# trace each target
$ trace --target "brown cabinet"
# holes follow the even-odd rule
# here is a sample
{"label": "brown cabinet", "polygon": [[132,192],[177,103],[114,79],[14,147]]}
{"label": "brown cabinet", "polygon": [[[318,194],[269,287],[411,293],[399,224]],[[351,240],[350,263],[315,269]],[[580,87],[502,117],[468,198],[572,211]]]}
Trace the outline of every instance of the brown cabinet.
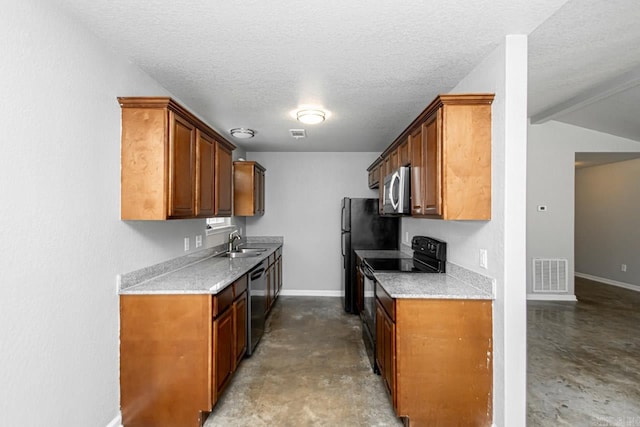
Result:
{"label": "brown cabinet", "polygon": [[491,106],[494,94],[463,94],[461,95],[440,95],[411,123],[383,154],[389,165],[393,164],[393,153],[398,152],[398,165],[404,165],[406,160],[403,156],[408,152],[411,169],[411,182],[412,216],[452,220],[491,220]]}
{"label": "brown cabinet", "polygon": [[411,193],[411,207],[412,216],[419,216],[424,214],[423,195],[423,175],[424,171],[423,148],[423,126],[419,124],[411,133],[409,137],[411,140],[411,153],[410,157],[411,165],[411,185],[410,189]]}
{"label": "brown cabinet", "polygon": [[[158,220],[201,217],[218,215],[222,216],[231,215],[231,151],[236,148],[212,129],[170,98],[118,98],[122,109],[121,174],[121,220]],[[228,161],[223,157],[228,155]]]}
{"label": "brown cabinet", "polygon": [[213,330],[214,331],[212,352],[215,360],[215,374],[216,396],[220,395],[228,383],[234,370],[236,358],[234,348],[235,341],[234,332],[234,312],[232,307],[227,307],[224,312],[217,317],[214,321]]}
{"label": "brown cabinet", "polygon": [[216,146],[215,201],[216,201],[215,216],[231,216],[233,207],[233,196],[232,183],[233,185],[232,150],[227,143],[217,141]]}
{"label": "brown cabinet", "polygon": [[266,169],[256,162],[250,161],[237,161],[233,162],[234,170],[234,215],[239,216],[249,216],[264,215],[265,209],[265,175]]}
{"label": "brown cabinet", "polygon": [[439,425],[490,426],[492,422],[492,379],[492,302],[483,300],[392,299],[378,283],[376,289],[376,361],[397,415],[408,418],[412,427]]}
{"label": "brown cabinet", "polygon": [[283,282],[282,273],[283,275],[282,266],[282,252],[280,248],[276,252],[276,260],[275,264],[276,278],[276,282],[275,295],[277,299],[282,289]]}
{"label": "brown cabinet", "polygon": [[215,215],[215,198],[214,198],[216,178],[215,173],[215,160],[216,142],[211,138],[200,131],[196,131],[196,157],[197,161],[196,168],[196,175],[198,178],[196,182],[196,194],[198,194],[195,207],[195,215],[198,217],[211,217]]}
{"label": "brown cabinet", "polygon": [[374,163],[371,164],[367,170],[368,172],[368,185],[370,189],[375,189],[380,185],[381,179],[380,175],[381,171],[380,166],[382,163],[382,159],[378,158]]}
{"label": "brown cabinet", "polygon": [[169,111],[170,128],[169,133],[169,188],[168,217],[174,218],[194,217],[195,205],[195,189],[196,183],[194,183],[196,154],[196,130],[194,125],[184,118],[173,111]]}
{"label": "brown cabinet", "polygon": [[213,407],[235,371],[246,347],[246,298],[247,277],[244,276],[216,295],[120,295],[120,372],[121,406],[124,427],[140,426],[169,427],[178,426],[199,427]]}

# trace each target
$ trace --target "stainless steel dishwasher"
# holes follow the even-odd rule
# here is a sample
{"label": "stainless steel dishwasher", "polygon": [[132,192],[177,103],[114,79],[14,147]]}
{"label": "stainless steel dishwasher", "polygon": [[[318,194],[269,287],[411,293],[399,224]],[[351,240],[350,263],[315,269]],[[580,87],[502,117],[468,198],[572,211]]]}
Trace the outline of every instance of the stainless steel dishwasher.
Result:
{"label": "stainless steel dishwasher", "polygon": [[263,334],[265,328],[266,304],[266,272],[268,265],[268,261],[266,258],[249,272],[249,284],[248,288],[249,292],[247,316],[248,325],[247,332],[247,341],[248,345],[246,353],[247,356],[252,355],[259,341]]}

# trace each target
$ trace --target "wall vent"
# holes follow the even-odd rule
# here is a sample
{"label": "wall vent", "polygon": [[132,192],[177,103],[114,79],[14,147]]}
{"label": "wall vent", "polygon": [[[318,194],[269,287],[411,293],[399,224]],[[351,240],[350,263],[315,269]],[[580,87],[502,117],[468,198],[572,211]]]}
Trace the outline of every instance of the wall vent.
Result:
{"label": "wall vent", "polygon": [[533,258],[533,292],[542,293],[564,293],[568,292],[568,284],[567,269],[568,261],[565,259],[547,259]]}
{"label": "wall vent", "polygon": [[292,137],[296,139],[304,138],[306,137],[306,133],[304,129],[290,129],[289,131]]}

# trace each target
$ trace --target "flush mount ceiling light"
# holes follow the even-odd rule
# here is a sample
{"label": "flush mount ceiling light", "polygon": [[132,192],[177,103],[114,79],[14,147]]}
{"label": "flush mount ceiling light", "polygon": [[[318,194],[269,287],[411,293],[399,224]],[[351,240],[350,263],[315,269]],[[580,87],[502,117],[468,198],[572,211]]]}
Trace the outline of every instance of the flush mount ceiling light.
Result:
{"label": "flush mount ceiling light", "polygon": [[239,139],[248,139],[254,137],[255,133],[255,131],[251,129],[245,128],[234,128],[229,131],[232,136]]}
{"label": "flush mount ceiling light", "polygon": [[296,112],[296,116],[297,120],[303,123],[308,124],[318,124],[324,121],[326,117],[325,111],[317,109],[304,109]]}

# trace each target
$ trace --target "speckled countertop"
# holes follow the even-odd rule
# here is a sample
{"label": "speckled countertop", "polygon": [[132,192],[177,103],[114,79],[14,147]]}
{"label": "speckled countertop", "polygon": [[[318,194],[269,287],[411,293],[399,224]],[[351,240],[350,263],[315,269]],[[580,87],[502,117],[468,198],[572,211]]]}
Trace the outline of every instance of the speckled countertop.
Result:
{"label": "speckled countertop", "polygon": [[[457,265],[447,262],[447,274],[427,273],[379,272],[374,274],[375,279],[392,298],[458,299],[494,299],[492,287],[493,279],[465,269]],[[356,254],[362,258],[398,258],[411,257],[411,255],[397,250],[355,250]],[[460,277],[466,279],[461,281]]]}
{"label": "speckled countertop", "polygon": [[157,276],[120,290],[120,295],[145,294],[216,294],[245,274],[282,246],[282,242],[273,243],[261,242],[250,242],[244,247],[261,248],[268,249],[258,256],[243,258],[231,258],[213,254],[191,264]]}

